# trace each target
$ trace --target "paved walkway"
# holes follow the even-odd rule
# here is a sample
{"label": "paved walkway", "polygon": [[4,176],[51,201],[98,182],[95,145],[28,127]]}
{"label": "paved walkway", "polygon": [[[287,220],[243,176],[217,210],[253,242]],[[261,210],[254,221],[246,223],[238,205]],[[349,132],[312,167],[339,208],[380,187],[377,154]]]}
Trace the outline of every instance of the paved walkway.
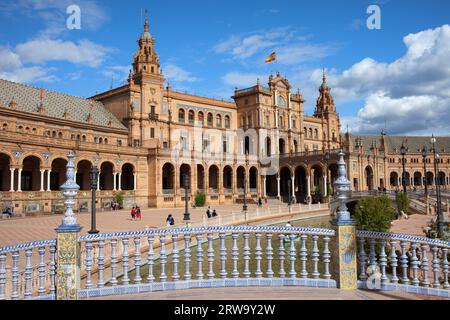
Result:
{"label": "paved walkway", "polygon": [[265,300],[448,300],[448,299],[420,296],[397,291],[387,292],[381,292],[365,290],[348,290],[350,291],[336,289],[324,288],[290,287],[251,287],[249,288],[216,288],[181,290],[166,292],[159,292],[145,293],[134,295],[128,295],[105,297],[94,299],[92,300],[192,300],[261,300],[261,296]]}
{"label": "paved walkway", "polygon": [[[430,221],[436,217],[431,215],[425,215],[415,214],[408,217],[410,218],[406,220],[402,219],[403,220],[395,220],[390,231],[394,233],[410,234],[412,235],[425,236],[424,232],[423,232],[422,228],[427,226]],[[450,219],[450,215],[446,214],[445,213],[445,217],[448,221]]]}

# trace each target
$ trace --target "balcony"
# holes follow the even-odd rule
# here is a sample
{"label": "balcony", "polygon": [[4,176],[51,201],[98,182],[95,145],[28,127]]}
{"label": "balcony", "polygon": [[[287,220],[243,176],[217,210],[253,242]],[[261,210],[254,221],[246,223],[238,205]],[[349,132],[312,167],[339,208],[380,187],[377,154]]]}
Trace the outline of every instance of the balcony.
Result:
{"label": "balcony", "polygon": [[159,114],[154,113],[150,113],[149,116],[149,120],[151,120],[155,121],[159,119]]}

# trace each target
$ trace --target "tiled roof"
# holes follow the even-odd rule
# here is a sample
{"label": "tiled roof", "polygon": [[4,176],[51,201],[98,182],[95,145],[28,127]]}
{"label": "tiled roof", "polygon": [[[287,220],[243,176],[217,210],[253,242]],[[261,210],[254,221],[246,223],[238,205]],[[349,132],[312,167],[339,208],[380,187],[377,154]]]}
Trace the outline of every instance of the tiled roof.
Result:
{"label": "tiled roof", "polygon": [[[424,145],[427,145],[428,149],[431,147],[430,136],[386,136],[386,141],[388,148],[389,152],[393,152],[395,148],[398,153],[398,149],[399,151],[403,141],[404,141],[407,148],[408,152],[413,153],[420,153]],[[450,137],[436,137],[436,150],[439,152],[450,152]]]}
{"label": "tiled roof", "polygon": [[[126,129],[126,127],[100,102],[79,97],[72,96],[48,90],[43,90],[43,99],[44,115],[48,117],[59,119],[64,119],[65,112],[69,115],[68,120],[83,123],[87,123],[88,116],[91,115],[91,124],[94,125],[119,129]],[[8,107],[13,100],[17,105],[15,110],[36,114],[40,114],[38,108],[41,102],[40,97],[41,89],[1,79],[0,80],[0,107]]]}

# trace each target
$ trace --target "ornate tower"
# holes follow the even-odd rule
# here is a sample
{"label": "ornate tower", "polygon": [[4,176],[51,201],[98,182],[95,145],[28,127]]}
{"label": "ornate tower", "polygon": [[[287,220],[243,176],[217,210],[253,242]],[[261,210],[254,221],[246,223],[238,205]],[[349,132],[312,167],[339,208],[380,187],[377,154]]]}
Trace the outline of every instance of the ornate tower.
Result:
{"label": "ornate tower", "polygon": [[321,85],[319,89],[319,97],[317,98],[315,111],[314,113],[314,117],[322,119],[323,137],[323,149],[336,149],[340,147],[340,123],[339,116],[336,111],[334,100],[331,94],[331,88],[327,85],[326,78],[324,70],[323,76],[323,80]]}

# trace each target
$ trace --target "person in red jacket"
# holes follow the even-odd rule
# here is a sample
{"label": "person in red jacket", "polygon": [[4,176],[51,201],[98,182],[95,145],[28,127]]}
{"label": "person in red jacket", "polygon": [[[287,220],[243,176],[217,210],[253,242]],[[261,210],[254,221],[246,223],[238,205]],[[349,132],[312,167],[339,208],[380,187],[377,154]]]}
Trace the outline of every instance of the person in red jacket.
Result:
{"label": "person in red jacket", "polygon": [[131,210],[131,215],[133,221],[135,218],[136,211],[134,205]]}

